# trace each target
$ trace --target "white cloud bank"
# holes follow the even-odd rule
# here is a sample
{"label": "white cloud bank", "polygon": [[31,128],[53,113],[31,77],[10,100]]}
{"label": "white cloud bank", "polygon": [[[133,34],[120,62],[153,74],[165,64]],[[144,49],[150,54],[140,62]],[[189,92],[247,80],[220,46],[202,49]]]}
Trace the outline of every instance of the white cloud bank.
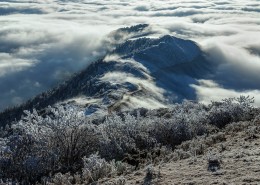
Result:
{"label": "white cloud bank", "polygon": [[230,89],[226,89],[219,86],[219,85],[212,81],[208,80],[200,80],[199,83],[199,85],[190,85],[194,88],[195,88],[198,94],[198,99],[199,101],[204,103],[207,104],[211,103],[211,101],[220,101],[225,98],[232,98],[241,96],[241,95],[253,97],[255,98],[255,105],[260,106],[260,90],[242,91],[238,91]]}
{"label": "white cloud bank", "polygon": [[[109,32],[121,27],[143,23],[151,24],[151,28],[156,36],[163,34],[170,34],[184,38],[192,39],[198,42],[208,54],[211,59],[217,63],[221,63],[217,70],[217,76],[211,79],[222,89],[232,89],[237,92],[246,91],[254,93],[257,98],[260,87],[260,18],[260,2],[256,0],[211,0],[171,0],[157,1],[135,0],[37,0],[30,1],[25,0],[2,0],[0,4],[0,109],[23,101],[53,86],[70,74],[86,66],[92,61],[106,53],[103,40]],[[195,88],[200,98],[215,97],[208,93],[201,93],[201,89]]]}

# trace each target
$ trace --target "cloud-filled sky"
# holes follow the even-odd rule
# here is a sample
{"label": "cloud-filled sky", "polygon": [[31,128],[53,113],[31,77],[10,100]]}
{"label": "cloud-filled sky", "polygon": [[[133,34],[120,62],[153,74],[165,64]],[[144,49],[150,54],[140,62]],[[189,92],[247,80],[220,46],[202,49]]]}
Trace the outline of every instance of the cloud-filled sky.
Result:
{"label": "cloud-filled sky", "polygon": [[122,27],[144,23],[148,23],[155,36],[169,34],[198,42],[212,61],[220,64],[217,69],[217,74],[213,79],[215,85],[211,86],[204,82],[194,87],[198,94],[198,98],[203,101],[209,100],[207,92],[215,93],[213,97],[223,99],[223,93],[232,96],[237,94],[250,93],[260,99],[260,4],[259,0],[166,0],[162,1],[148,0],[41,0],[1,0],[0,5],[0,109],[23,102],[33,96],[54,86],[66,78],[71,74],[81,69],[94,60],[106,54],[105,42],[109,33],[114,30]]}

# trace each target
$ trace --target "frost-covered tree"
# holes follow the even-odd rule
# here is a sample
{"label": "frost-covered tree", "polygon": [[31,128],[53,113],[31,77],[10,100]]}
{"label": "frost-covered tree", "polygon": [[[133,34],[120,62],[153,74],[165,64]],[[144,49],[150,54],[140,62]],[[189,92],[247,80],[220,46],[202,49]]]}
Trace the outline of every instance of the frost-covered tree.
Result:
{"label": "frost-covered tree", "polygon": [[41,117],[35,109],[31,112],[25,111],[26,116],[16,124],[12,126],[12,130],[13,134],[8,137],[6,143],[6,147],[1,156],[1,168],[2,174],[6,174],[10,178],[16,178],[27,181],[32,181],[39,180],[40,177],[51,173],[72,171],[76,171],[82,167],[82,157],[90,155],[92,152],[97,150],[98,146],[98,129],[95,129],[96,126],[88,122],[83,113],[77,111],[70,107],[58,107],[49,107],[46,115]]}

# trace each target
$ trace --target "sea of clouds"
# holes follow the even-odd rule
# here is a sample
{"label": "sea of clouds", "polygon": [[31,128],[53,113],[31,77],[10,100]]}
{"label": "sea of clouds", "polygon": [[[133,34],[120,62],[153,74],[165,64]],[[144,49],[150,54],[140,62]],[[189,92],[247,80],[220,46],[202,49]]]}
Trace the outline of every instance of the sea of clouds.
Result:
{"label": "sea of clouds", "polygon": [[0,109],[19,104],[41,92],[49,89],[70,76],[73,73],[87,66],[91,62],[105,55],[106,51],[107,35],[112,31],[122,27],[145,23],[149,24],[154,36],[169,34],[182,38],[195,40],[203,49],[211,61],[217,63],[216,73],[211,79],[199,80],[197,85],[190,85],[196,90],[199,101],[208,102],[213,98],[217,100],[242,94],[249,94],[255,97],[256,103],[260,105],[260,0],[165,0],[161,1],[149,0],[20,0],[1,0],[0,5]]}

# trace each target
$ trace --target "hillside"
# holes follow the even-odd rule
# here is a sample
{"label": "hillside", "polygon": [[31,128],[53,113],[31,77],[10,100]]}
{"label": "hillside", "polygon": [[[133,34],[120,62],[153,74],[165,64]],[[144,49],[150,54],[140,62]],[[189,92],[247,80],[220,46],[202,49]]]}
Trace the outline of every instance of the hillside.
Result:
{"label": "hillside", "polygon": [[[186,142],[179,146],[176,152],[168,154],[157,160],[155,164],[152,161],[147,163],[152,165],[151,167],[152,175],[147,178],[147,166],[136,171],[119,178],[101,180],[99,184],[112,184],[116,182],[121,178],[122,184],[147,184],[170,185],[188,184],[197,185],[202,185],[217,184],[221,185],[228,184],[240,185],[245,184],[256,185],[260,184],[260,167],[260,150],[259,146],[260,140],[260,121],[255,120],[254,122],[243,122],[233,123],[219,132],[208,137],[200,137],[191,141]],[[208,170],[208,158],[214,156],[215,154],[220,162],[220,169],[214,172]],[[199,154],[195,155],[194,152],[201,144],[203,147],[203,154]]]}
{"label": "hillside", "polygon": [[[218,65],[209,59],[207,55],[196,42],[167,35],[156,38],[147,37],[147,25],[138,25],[127,28],[123,28],[111,33],[107,41],[108,53],[102,58],[92,63],[86,68],[55,88],[41,94],[20,106],[5,110],[0,115],[0,179],[2,183],[67,185],[76,184],[113,184],[117,185],[132,184],[258,184],[259,146],[259,121],[260,109],[254,105],[254,97],[241,95],[237,97],[203,103],[199,102],[199,97],[194,86],[198,87],[201,80],[210,81],[209,85],[214,86],[215,82],[210,80],[216,78]],[[208,94],[209,98],[216,94]]]}
{"label": "hillside", "polygon": [[0,0],[0,185],[260,185],[260,0],[91,0]]}
{"label": "hillside", "polygon": [[[258,173],[257,169],[259,154],[258,146],[259,134],[259,116],[260,110],[251,106],[252,98],[242,96],[238,98],[226,99],[220,102],[213,102],[209,105],[186,101],[181,104],[175,104],[170,108],[150,110],[144,108],[100,117],[87,117],[82,109],[66,104],[47,108],[42,116],[38,110],[25,111],[25,116],[11,126],[1,130],[0,135],[0,178],[5,182],[55,184],[104,184],[108,181],[118,180],[117,177],[121,177],[118,182],[111,184],[140,184],[145,180],[145,184],[152,184],[148,181],[158,181],[162,183],[183,183],[189,181],[199,184],[207,184],[207,179],[211,178],[211,181],[215,179],[224,180],[229,183],[247,181],[257,182],[257,178],[251,175]],[[207,160],[205,156],[209,157],[208,161],[214,164],[209,168],[214,172],[207,172]],[[251,173],[249,177],[238,175],[245,170]],[[156,175],[156,170],[160,163],[160,179]],[[143,169],[148,167],[149,174],[145,174]],[[192,172],[191,179],[186,179]],[[239,171],[233,168],[242,167]],[[174,177],[183,173],[182,177]],[[176,164],[178,168],[176,173]]]}

